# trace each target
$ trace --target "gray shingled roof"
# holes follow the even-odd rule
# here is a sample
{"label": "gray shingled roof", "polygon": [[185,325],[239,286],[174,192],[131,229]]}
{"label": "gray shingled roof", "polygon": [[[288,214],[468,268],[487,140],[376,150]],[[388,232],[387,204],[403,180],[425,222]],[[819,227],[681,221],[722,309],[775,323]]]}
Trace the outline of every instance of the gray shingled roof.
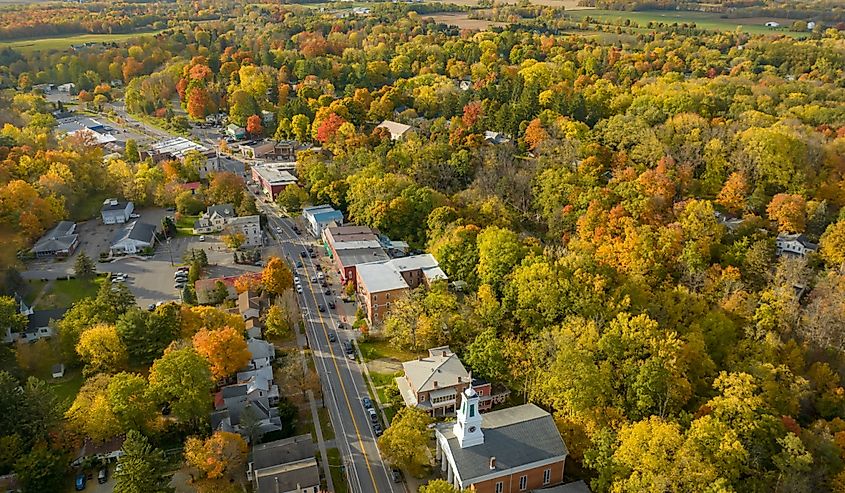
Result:
{"label": "gray shingled roof", "polygon": [[258,486],[255,491],[258,493],[274,493],[278,491],[295,491],[320,484],[320,477],[316,459],[313,458],[291,463],[279,465],[256,472]]}
{"label": "gray shingled roof", "polygon": [[262,444],[254,446],[252,453],[253,457],[252,461],[254,470],[257,470],[282,464],[297,461],[314,456],[314,445],[313,440],[310,434],[306,434]]}
{"label": "gray shingled roof", "polygon": [[36,331],[40,328],[49,326],[50,320],[59,321],[63,318],[68,308],[58,308],[60,309],[36,310],[30,315],[28,321],[27,331],[32,332]]}
{"label": "gray shingled roof", "polygon": [[493,473],[489,467],[491,456],[496,458],[496,471],[501,471],[550,459],[568,456],[568,451],[550,414],[533,404],[523,405],[483,414],[482,428],[485,443],[462,449],[452,431],[453,423],[443,423],[438,425],[436,429],[447,441],[462,481],[466,482]]}
{"label": "gray shingled roof", "polygon": [[44,235],[34,246],[32,251],[37,252],[51,252],[67,250],[77,241],[78,235],[72,232],[75,230],[75,223],[68,221],[60,221],[57,225]]}
{"label": "gray shingled roof", "polygon": [[138,221],[135,221],[124,228],[118,230],[113,237],[111,243],[113,245],[125,239],[132,239],[138,241],[153,243],[156,229],[156,226]]}
{"label": "gray shingled roof", "polygon": [[207,213],[210,218],[215,212],[219,215],[225,217],[235,217],[234,205],[226,203],[228,204],[220,204],[209,206],[207,209]]}
{"label": "gray shingled roof", "polygon": [[[429,356],[402,363],[404,373],[412,388],[417,392],[433,390],[437,388],[451,387],[457,385],[459,376],[462,382],[467,383],[471,380],[469,373],[459,359],[448,347],[429,349]],[[436,388],[434,382],[438,382]]]}

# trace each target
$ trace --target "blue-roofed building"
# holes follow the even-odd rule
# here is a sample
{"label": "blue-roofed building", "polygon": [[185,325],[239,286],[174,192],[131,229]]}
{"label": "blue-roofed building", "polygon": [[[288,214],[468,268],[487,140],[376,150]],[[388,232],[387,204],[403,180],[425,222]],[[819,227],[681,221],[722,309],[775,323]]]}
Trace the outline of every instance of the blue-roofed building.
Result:
{"label": "blue-roofed building", "polygon": [[314,237],[321,238],[322,231],[330,225],[335,225],[339,226],[343,225],[344,218],[342,212],[334,209],[331,205],[317,205],[319,206],[307,207],[303,209],[302,215],[306,222],[309,231]]}

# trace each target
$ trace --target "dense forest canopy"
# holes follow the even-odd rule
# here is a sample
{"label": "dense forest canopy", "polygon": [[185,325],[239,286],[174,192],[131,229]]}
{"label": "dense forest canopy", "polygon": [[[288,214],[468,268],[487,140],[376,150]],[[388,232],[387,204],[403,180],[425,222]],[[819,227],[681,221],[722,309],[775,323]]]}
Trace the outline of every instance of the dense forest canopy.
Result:
{"label": "dense forest canopy", "polygon": [[[0,52],[2,94],[0,120],[0,230],[6,244],[24,248],[91,194],[116,191],[140,205],[185,205],[179,186],[196,176],[189,159],[157,165],[126,156],[103,163],[102,152],[85,142],[57,137],[51,105],[32,87],[36,84],[74,82],[83,105],[122,97],[129,112],[178,126],[224,110],[231,121],[266,136],[317,143],[330,154],[300,153],[296,170],[303,187],[285,190],[278,203],[293,209],[304,203],[330,203],[353,220],[433,253],[451,279],[466,281],[469,291],[461,296],[444,289],[422,290],[394,304],[383,331],[397,346],[418,349],[450,343],[477,375],[493,379],[553,412],[572,455],[596,491],[667,491],[760,492],[845,491],[845,325],[845,82],[845,35],[831,28],[802,38],[706,32],[689,25],[609,33],[563,32],[574,24],[559,10],[542,7],[508,29],[473,32],[434,22],[412,5],[377,5],[368,16],[341,16],[298,5],[245,5],[228,19],[175,25],[164,32],[118,44],[44,53]],[[801,259],[777,255],[775,236],[797,233],[820,245],[819,253]],[[395,142],[374,126],[388,118],[416,128],[406,140]],[[209,196],[228,197],[233,185],[220,178],[209,183]],[[272,126],[251,125],[262,110],[276,115]],[[504,133],[506,144],[485,144],[485,131]],[[132,4],[161,16],[161,4]]]}

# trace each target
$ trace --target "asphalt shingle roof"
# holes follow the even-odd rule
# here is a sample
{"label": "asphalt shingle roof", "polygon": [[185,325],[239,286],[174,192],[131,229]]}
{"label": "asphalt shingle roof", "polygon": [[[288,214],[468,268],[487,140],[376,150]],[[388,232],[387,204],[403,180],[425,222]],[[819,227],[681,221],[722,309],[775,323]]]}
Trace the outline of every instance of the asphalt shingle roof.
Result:
{"label": "asphalt shingle roof", "polygon": [[[484,436],[484,443],[466,448],[461,448],[452,430],[454,423],[443,423],[437,426],[437,432],[447,439],[449,447],[460,477],[465,482],[486,475],[550,459],[568,456],[568,451],[550,414],[533,404],[528,404],[483,414],[482,429]],[[495,471],[490,470],[490,457],[496,457]]]}

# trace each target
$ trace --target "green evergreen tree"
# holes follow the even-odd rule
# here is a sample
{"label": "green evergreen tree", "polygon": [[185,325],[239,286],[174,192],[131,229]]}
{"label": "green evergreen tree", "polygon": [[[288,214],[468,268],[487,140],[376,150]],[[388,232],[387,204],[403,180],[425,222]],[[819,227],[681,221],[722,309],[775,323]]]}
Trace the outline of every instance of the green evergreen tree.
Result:
{"label": "green evergreen tree", "polygon": [[96,267],[91,258],[87,256],[84,252],[80,252],[76,259],[74,269],[75,275],[77,278],[88,279],[93,278],[96,274]]}
{"label": "green evergreen tree", "polygon": [[164,454],[161,450],[154,448],[142,434],[134,430],[128,432],[123,445],[124,455],[119,458],[120,470],[115,472],[115,493],[168,493],[174,490],[167,485],[169,481],[166,475],[168,468],[168,464]]}

